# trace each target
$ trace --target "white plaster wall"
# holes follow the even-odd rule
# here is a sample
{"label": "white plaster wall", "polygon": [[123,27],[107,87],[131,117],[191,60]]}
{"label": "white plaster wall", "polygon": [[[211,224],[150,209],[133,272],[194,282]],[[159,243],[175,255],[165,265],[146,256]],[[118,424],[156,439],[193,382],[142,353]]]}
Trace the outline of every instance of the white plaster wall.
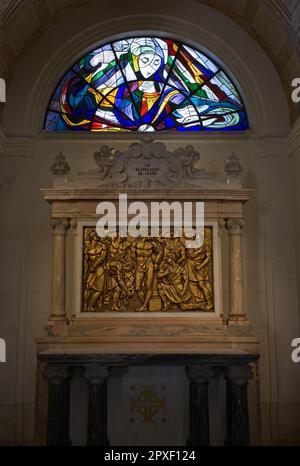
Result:
{"label": "white plaster wall", "polygon": [[[6,338],[8,347],[8,363],[0,365],[0,442],[31,442],[33,438],[35,366],[35,338],[43,335],[50,302],[51,248],[50,208],[42,199],[39,189],[50,186],[52,181],[50,169],[54,156],[63,151],[71,165],[73,173],[93,166],[92,155],[103,142],[120,149],[125,147],[131,142],[122,136],[113,140],[97,134],[85,135],[44,135],[41,129],[43,116],[50,96],[56,83],[71,64],[95,43],[109,36],[115,36],[127,31],[148,30],[164,32],[211,50],[235,77],[241,86],[249,113],[252,128],[248,135],[201,135],[190,137],[166,137],[166,144],[171,150],[191,142],[201,153],[203,166],[215,171],[222,177],[222,167],[233,150],[238,155],[244,168],[243,185],[255,189],[255,197],[246,205],[245,254],[245,292],[247,312],[261,341],[261,386],[263,437],[264,442],[300,441],[300,383],[299,368],[290,362],[290,341],[300,333],[296,277],[293,199],[287,137],[289,130],[289,117],[284,94],[274,68],[264,53],[247,33],[229,19],[207,7],[188,0],[178,6],[172,2],[142,2],[137,4],[131,0],[125,3],[109,2],[100,9],[83,8],[65,18],[59,18],[56,24],[37,38],[20,60],[9,83],[4,115],[4,129],[8,137],[2,145],[0,164],[0,259],[1,267],[0,294],[0,336]],[[225,289],[224,301],[228,302]]]}

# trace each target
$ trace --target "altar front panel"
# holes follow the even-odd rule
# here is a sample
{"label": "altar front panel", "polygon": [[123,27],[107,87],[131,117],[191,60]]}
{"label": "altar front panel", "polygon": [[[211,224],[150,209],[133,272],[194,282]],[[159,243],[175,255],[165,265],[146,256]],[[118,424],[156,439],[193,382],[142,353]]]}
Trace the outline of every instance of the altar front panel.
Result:
{"label": "altar front panel", "polygon": [[[107,422],[108,436],[111,446],[150,445],[155,446],[159,445],[182,446],[187,444],[189,432],[189,383],[185,367],[173,365],[159,366],[138,366],[116,367],[111,368],[110,375],[107,385]],[[70,426],[70,437],[73,446],[86,444],[88,411],[88,384],[81,368],[74,370],[71,385]],[[209,399],[210,427],[210,445],[223,445],[225,435],[225,383],[224,378],[217,374],[210,382]]]}

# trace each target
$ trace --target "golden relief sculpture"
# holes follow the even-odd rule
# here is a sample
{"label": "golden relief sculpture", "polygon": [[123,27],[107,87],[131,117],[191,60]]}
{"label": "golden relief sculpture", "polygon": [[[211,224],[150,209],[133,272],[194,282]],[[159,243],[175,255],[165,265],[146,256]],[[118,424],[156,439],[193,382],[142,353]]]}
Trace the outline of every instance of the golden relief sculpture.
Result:
{"label": "golden relief sculpture", "polygon": [[165,312],[188,311],[214,311],[213,287],[213,270],[212,227],[205,227],[204,244],[199,248],[186,248],[184,238],[171,237],[167,238],[151,238],[113,237],[99,238],[94,227],[84,227],[83,263],[82,284],[82,312],[143,312],[152,311]]}

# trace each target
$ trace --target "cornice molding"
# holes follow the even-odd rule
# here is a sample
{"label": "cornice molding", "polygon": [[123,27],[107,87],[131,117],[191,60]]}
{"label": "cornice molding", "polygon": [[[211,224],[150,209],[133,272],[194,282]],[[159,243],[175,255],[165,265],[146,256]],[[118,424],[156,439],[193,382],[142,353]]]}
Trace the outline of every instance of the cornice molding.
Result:
{"label": "cornice molding", "polygon": [[[194,133],[182,133],[178,134],[170,133],[157,133],[154,138],[158,141],[169,141],[184,144],[198,144],[204,143],[213,145],[217,143],[225,144],[238,143],[248,143],[260,146],[264,151],[263,157],[272,157],[276,156],[285,157],[288,147],[294,148],[294,144],[298,142],[300,146],[300,117],[294,125],[292,130],[288,137],[256,137],[255,133],[250,130],[243,133]],[[35,150],[37,142],[44,142],[56,145],[61,143],[63,148],[65,145],[74,143],[83,144],[89,143],[93,144],[99,140],[99,135],[95,133],[72,132],[72,133],[42,133],[36,137],[30,136],[24,136],[18,137],[5,135],[0,126],[0,156],[5,157],[28,158],[39,157]],[[109,133],[101,135],[101,141],[108,143],[118,142],[127,144],[133,142],[142,140],[143,134],[133,132],[126,134],[113,134]]]}
{"label": "cornice molding", "polygon": [[0,127],[0,155],[3,157],[28,158],[33,158],[35,155],[35,148],[36,142],[33,137],[6,137]]}
{"label": "cornice molding", "polygon": [[[128,191],[128,199],[135,199],[137,198],[146,200],[161,199],[172,199],[175,197],[185,199],[209,200],[242,202],[243,203],[247,201],[254,195],[254,191],[251,189],[208,189],[178,190],[161,190],[156,194],[153,192],[142,191],[139,189]],[[104,199],[118,200],[119,193],[114,190],[109,191],[98,188],[92,189],[86,188],[71,187],[67,188],[55,188],[41,189],[44,199],[50,203],[57,201],[69,202],[82,200],[83,201],[96,201]]]}

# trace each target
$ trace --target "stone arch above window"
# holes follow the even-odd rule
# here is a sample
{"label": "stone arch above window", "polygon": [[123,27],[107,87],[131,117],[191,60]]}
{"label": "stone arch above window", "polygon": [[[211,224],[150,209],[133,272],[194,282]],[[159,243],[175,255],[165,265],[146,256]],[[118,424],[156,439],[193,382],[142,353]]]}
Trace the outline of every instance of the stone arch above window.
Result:
{"label": "stone arch above window", "polygon": [[248,129],[248,120],[245,108],[237,88],[222,68],[206,54],[179,41],[160,37],[147,36],[127,38],[108,43],[92,51],[76,62],[59,83],[50,101],[45,119],[44,128],[48,131],[76,131],[115,132],[148,131],[240,131]]}

